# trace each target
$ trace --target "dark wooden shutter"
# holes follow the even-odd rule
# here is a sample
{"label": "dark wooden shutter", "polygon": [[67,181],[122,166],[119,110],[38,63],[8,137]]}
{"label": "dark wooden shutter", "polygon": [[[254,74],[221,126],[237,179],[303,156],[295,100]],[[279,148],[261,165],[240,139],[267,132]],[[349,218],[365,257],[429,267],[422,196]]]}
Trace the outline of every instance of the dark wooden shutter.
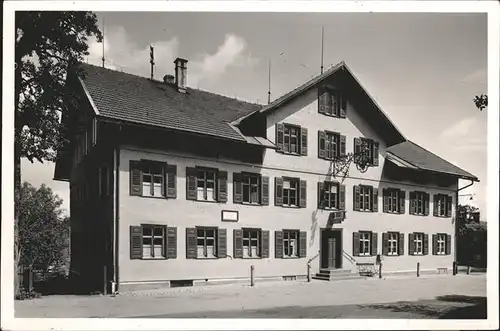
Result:
{"label": "dark wooden shutter", "polygon": [[339,135],[339,155],[341,156],[345,156],[346,154],[346,136],[342,135]]}
{"label": "dark wooden shutter", "polygon": [[425,201],[424,205],[425,209],[424,211],[424,215],[427,216],[429,215],[429,205],[430,195],[427,193],[425,193],[424,196]]}
{"label": "dark wooden shutter", "polygon": [[379,143],[375,141],[374,143],[373,141],[373,158],[372,163],[375,167],[379,165]]}
{"label": "dark wooden shutter", "polygon": [[398,251],[398,255],[404,255],[404,233],[399,233]]}
{"label": "dark wooden shutter", "polygon": [[176,198],[176,194],[177,170],[177,166],[175,165],[165,165],[165,177],[166,181],[165,185],[166,189],[165,196],[168,198]]}
{"label": "dark wooden shutter", "polygon": [[432,255],[437,255],[437,247],[438,245],[437,240],[438,236],[437,234],[433,234],[432,237]]}
{"label": "dark wooden shutter", "polygon": [[374,212],[378,212],[378,188],[373,187],[372,190],[372,202],[373,200],[372,211]]}
{"label": "dark wooden shutter", "polygon": [[386,188],[384,188],[382,189],[383,197],[383,212],[388,212],[389,206],[388,208],[388,203],[390,190]]}
{"label": "dark wooden shutter", "polygon": [[277,151],[279,152],[283,152],[284,136],[284,124],[282,123],[276,123],[276,141]]}
{"label": "dark wooden shutter", "polygon": [[323,201],[325,194],[324,196],[325,183],[323,182],[318,182],[317,188],[318,192],[317,200],[318,206],[319,209],[323,209],[325,208],[325,204]]}
{"label": "dark wooden shutter", "polygon": [[299,207],[302,208],[306,208],[307,204],[307,184],[305,180],[299,180],[300,185],[299,200]]}
{"label": "dark wooden shutter", "polygon": [[409,255],[413,255],[415,254],[415,250],[414,235],[415,237],[414,233],[409,233],[409,245],[408,247]]}
{"label": "dark wooden shutter", "polygon": [[267,176],[262,176],[261,179],[261,205],[269,205],[269,177]]}
{"label": "dark wooden shutter", "polygon": [[227,202],[227,194],[228,190],[227,179],[227,171],[218,171],[217,175],[218,183],[217,188],[218,192],[217,197],[218,202],[223,202],[223,203]]}
{"label": "dark wooden shutter", "polygon": [[303,127],[301,127],[300,130],[300,146],[301,144],[300,153],[302,155],[307,156],[307,148],[308,144],[307,140],[308,134],[307,128]]}
{"label": "dark wooden shutter", "polygon": [[243,230],[239,229],[234,229],[233,232],[233,257],[236,258],[243,258]]}
{"label": "dark wooden shutter", "polygon": [[428,234],[424,234],[423,237],[424,237],[423,240],[423,255],[428,255],[429,251],[429,245]]}
{"label": "dark wooden shutter", "polygon": [[343,93],[340,93],[339,96],[341,99],[340,116],[340,117],[344,118],[346,117],[347,109],[347,99]]}
{"label": "dark wooden shutter", "polygon": [[318,131],[318,157],[323,159],[326,158],[326,152],[325,147],[326,135],[325,131]]}
{"label": "dark wooden shutter", "polygon": [[360,251],[359,242],[360,236],[358,232],[353,232],[353,256],[359,256]]}
{"label": "dark wooden shutter", "polygon": [[217,244],[218,242],[217,257],[220,258],[226,258],[227,256],[227,230],[223,228],[218,228],[217,233]]}
{"label": "dark wooden shutter", "polygon": [[177,228],[175,227],[168,227],[166,228],[167,238],[167,250],[166,255],[167,259],[176,259],[177,255]]}
{"label": "dark wooden shutter", "polygon": [[405,214],[405,204],[406,196],[405,191],[401,190],[399,190],[399,213],[401,214]]}
{"label": "dark wooden shutter", "polygon": [[307,232],[305,231],[300,231],[299,238],[299,257],[301,258],[305,258],[307,255]]}
{"label": "dark wooden shutter", "polygon": [[283,231],[275,231],[275,258],[283,258]]}
{"label": "dark wooden shutter", "polygon": [[389,251],[389,234],[387,233],[383,233],[382,236],[382,243],[383,241],[382,248],[382,254],[385,256],[387,256]]}
{"label": "dark wooden shutter", "polygon": [[361,139],[359,138],[354,138],[354,153],[360,153],[361,149]]}
{"label": "dark wooden shutter", "polygon": [[452,211],[452,196],[446,196],[447,209],[446,212],[446,217],[451,217]]}
{"label": "dark wooden shutter", "polygon": [[318,112],[324,114],[326,113],[327,97],[327,93],[326,89],[322,88],[319,88],[318,91]]}
{"label": "dark wooden shutter", "polygon": [[233,173],[233,203],[242,203],[243,201],[243,197],[242,178],[242,174],[240,173]]}
{"label": "dark wooden shutter", "polygon": [[410,212],[408,212],[412,215],[416,214],[416,193],[414,192],[410,192],[410,196],[409,194],[410,200]]}
{"label": "dark wooden shutter", "polygon": [[197,185],[196,168],[192,168],[188,167],[186,169],[186,199],[189,200],[197,200]]}
{"label": "dark wooden shutter", "polygon": [[353,210],[358,211],[360,210],[360,188],[358,185],[354,185],[353,188]]}
{"label": "dark wooden shutter", "polygon": [[196,228],[186,228],[186,258],[189,259],[196,259],[197,257],[197,232]]}
{"label": "dark wooden shutter", "polygon": [[451,250],[452,240],[451,235],[446,235],[446,240],[445,249],[446,255],[451,255]]}
{"label": "dark wooden shutter", "polygon": [[130,176],[130,195],[137,196],[142,196],[142,175],[141,162],[139,161],[130,161],[129,164],[130,170],[129,168]]}
{"label": "dark wooden shutter", "polygon": [[275,205],[278,206],[282,206],[283,204],[283,178],[281,177],[275,177]]}
{"label": "dark wooden shutter", "polygon": [[142,227],[140,226],[130,226],[130,259],[142,259]]}
{"label": "dark wooden shutter", "polygon": [[339,200],[338,209],[341,210],[345,210],[345,185],[341,184],[339,184]]}
{"label": "dark wooden shutter", "polygon": [[438,194],[434,194],[433,197],[433,216],[437,217],[438,215],[438,202],[439,196]]}
{"label": "dark wooden shutter", "polygon": [[268,230],[265,230],[261,231],[261,258],[269,258],[269,252],[270,238],[270,233]]}
{"label": "dark wooden shutter", "polygon": [[372,232],[371,235],[371,254],[372,256],[377,255],[378,247],[378,235],[376,232]]}

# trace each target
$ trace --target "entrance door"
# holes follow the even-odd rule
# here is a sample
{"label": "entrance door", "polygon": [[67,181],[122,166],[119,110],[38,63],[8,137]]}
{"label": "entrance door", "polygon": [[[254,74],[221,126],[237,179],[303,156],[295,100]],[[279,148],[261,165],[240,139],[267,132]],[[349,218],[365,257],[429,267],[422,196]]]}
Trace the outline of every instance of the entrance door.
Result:
{"label": "entrance door", "polygon": [[341,229],[322,229],[321,256],[321,268],[330,269],[334,269],[341,268],[342,264],[342,233]]}

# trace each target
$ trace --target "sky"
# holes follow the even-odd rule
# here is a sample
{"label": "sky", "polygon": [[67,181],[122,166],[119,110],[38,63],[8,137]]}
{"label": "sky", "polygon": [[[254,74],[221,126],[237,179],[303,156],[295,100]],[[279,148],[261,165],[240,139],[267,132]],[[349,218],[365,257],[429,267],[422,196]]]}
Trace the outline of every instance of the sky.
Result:
{"label": "sky", "polygon": [[[407,138],[478,177],[480,181],[459,194],[472,194],[473,200],[468,196],[461,197],[459,202],[472,204],[482,209],[482,220],[486,221],[487,111],[477,111],[472,101],[474,95],[487,92],[487,14],[415,13],[214,13],[106,12],[97,14],[102,29],[104,19],[105,34],[104,47],[106,67],[149,77],[149,44],[155,47],[155,79],[161,79],[166,74],[174,74],[174,59],[179,56],[188,60],[188,86],[263,104],[267,102],[269,64],[271,60],[271,91],[273,100],[320,73],[321,45],[321,27],[324,26],[324,64],[325,68],[344,60],[370,94]],[[69,183],[52,181],[54,170],[54,163],[33,163],[22,160],[22,178],[36,186],[46,183],[65,201],[64,207],[69,209]],[[101,66],[102,45],[91,39],[87,62]],[[459,186],[465,186],[469,181],[460,181]]]}

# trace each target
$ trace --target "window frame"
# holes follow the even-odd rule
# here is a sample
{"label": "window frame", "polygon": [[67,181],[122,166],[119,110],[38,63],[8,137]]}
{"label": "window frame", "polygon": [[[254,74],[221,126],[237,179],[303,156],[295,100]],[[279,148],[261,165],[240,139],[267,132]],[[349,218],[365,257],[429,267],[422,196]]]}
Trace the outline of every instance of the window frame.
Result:
{"label": "window frame", "polygon": [[[339,210],[340,192],[340,183],[335,181],[324,181],[323,184],[323,191],[321,197],[322,201],[321,202],[322,209],[331,210]],[[336,187],[336,193],[332,193],[331,190],[332,187]],[[334,201],[334,205],[332,208],[332,195],[334,194],[333,203]],[[326,195],[328,195],[328,199],[327,200]]]}
{"label": "window frame", "polygon": [[[258,259],[262,258],[262,244],[261,240],[262,234],[262,228],[242,228],[242,255],[243,259]],[[252,256],[252,249],[253,245],[252,240],[252,233],[256,233],[256,256]],[[247,248],[248,255],[245,255],[245,248]],[[245,245],[245,240],[248,240],[248,245]]]}
{"label": "window frame", "polygon": [[[333,160],[334,159],[340,155],[340,133],[336,132],[328,131],[325,130],[325,150],[325,159],[329,160]],[[328,148],[332,145],[334,145],[334,148]],[[331,156],[332,153],[336,155]]]}
{"label": "window frame", "polygon": [[[422,255],[423,257],[424,249],[424,237],[425,237],[424,233],[420,232],[414,232],[413,235],[414,236],[413,241],[413,255]],[[421,249],[419,253],[418,248],[418,243],[420,243],[420,247]],[[419,238],[420,236],[420,240]]]}
{"label": "window frame", "polygon": [[[167,237],[167,226],[163,225],[155,224],[141,224],[141,238],[142,254],[141,259],[146,260],[160,260],[167,259],[167,249],[166,245]],[[156,244],[154,242],[156,238],[155,229],[162,229],[161,242],[162,242],[161,247],[161,256],[155,256],[155,248]],[[150,239],[151,243],[149,244],[150,252],[149,256],[145,256],[145,246],[148,245],[144,243],[144,239]],[[144,232],[145,228],[151,228],[151,235],[145,235]]]}
{"label": "window frame", "polygon": [[[214,168],[201,167],[197,167],[193,169],[195,169],[196,173],[196,201],[211,202],[218,202],[218,169]],[[213,181],[213,199],[208,199],[208,183]],[[200,199],[199,196],[200,188],[199,183],[203,181],[203,191],[202,189],[204,199]],[[207,179],[209,173],[213,173],[214,176],[213,179]],[[199,174],[203,172],[203,177],[201,180]]]}
{"label": "window frame", "polygon": [[[195,227],[196,231],[197,249],[197,255],[196,259],[218,259],[218,227],[212,227],[198,226]],[[212,251],[212,255],[208,257],[208,250],[209,246],[207,242],[208,239],[213,239]],[[214,234],[212,238],[207,236],[207,231],[213,231]],[[199,253],[200,247],[201,246],[203,250],[203,254],[201,257]],[[203,231],[205,235],[201,236],[199,235],[199,231]],[[199,245],[199,239],[203,240],[203,245]]]}
{"label": "window frame", "polygon": [[[359,211],[365,212],[369,212],[373,211],[373,188],[372,186],[364,185],[359,185]],[[366,203],[367,205],[368,203],[368,208],[364,208]],[[364,200],[366,199],[367,201]]]}
{"label": "window frame", "polygon": [[[301,128],[300,126],[291,124],[283,123],[283,151],[286,154],[297,155],[301,155]],[[291,144],[292,137],[291,130],[295,130],[296,132],[296,151],[292,151],[292,142]],[[285,151],[285,147],[284,146],[287,145],[286,140],[288,136],[288,151]],[[286,132],[288,129],[288,135]]]}
{"label": "window frame", "polygon": [[[371,256],[372,254],[371,250],[372,242],[372,232],[368,231],[358,231],[359,239],[359,256],[364,257]],[[365,253],[364,245],[368,245],[368,251],[366,252]],[[366,236],[368,238],[363,238]]]}
{"label": "window frame", "polygon": [[[283,202],[282,205],[284,207],[295,208],[299,208],[300,206],[300,180],[299,178],[287,177],[282,177],[283,182],[282,195]],[[286,199],[285,196],[285,191],[289,192],[290,193],[291,190],[295,190],[295,204],[290,203],[291,198],[290,200],[291,195],[287,193]],[[285,188],[285,183],[287,182],[291,183],[290,184],[290,188]],[[295,186],[296,187],[292,189],[292,184],[293,182]],[[285,199],[289,202],[285,204]]]}
{"label": "window frame", "polygon": [[374,150],[375,140],[374,140],[370,138],[363,137],[359,137],[360,141],[360,151],[358,152],[362,153],[364,150],[368,150],[368,156],[369,164],[373,166],[374,160]]}
{"label": "window frame", "polygon": [[[437,216],[440,217],[447,217],[448,211],[448,206],[447,199],[448,201],[448,196],[444,194],[436,194],[436,200],[437,206],[433,208],[437,208]],[[442,210],[442,214],[441,212]]]}
{"label": "window frame", "polygon": [[[437,233],[436,244],[437,244],[436,251],[436,255],[446,255],[447,235],[448,234],[441,233]],[[440,251],[440,248],[442,248],[442,251]],[[443,238],[442,239],[442,240],[439,239]],[[443,245],[440,245],[441,244]]]}
{"label": "window frame", "polygon": [[[251,205],[262,205],[262,188],[261,190],[262,182],[262,178],[261,174],[252,173],[246,172],[240,172],[240,178],[242,190],[242,194],[241,203]],[[256,201],[252,201],[252,186],[255,186],[256,190]],[[247,189],[249,190],[248,195],[249,201],[245,201],[245,190]],[[252,184],[251,181],[252,179],[256,179],[256,184]],[[249,183],[245,183],[248,178]]]}
{"label": "window frame", "polygon": [[388,238],[387,236],[388,244],[388,248],[387,255],[390,256],[398,256],[399,254],[399,239],[400,233],[398,232],[388,232]]}
{"label": "window frame", "polygon": [[[287,259],[294,258],[300,258],[300,230],[290,229],[284,229],[282,230],[283,236],[283,258]],[[294,240],[296,244],[293,244],[293,251],[290,251],[292,240]],[[291,234],[295,234],[295,238],[291,238]],[[286,255],[287,249],[289,254],[287,254]],[[288,245],[284,243],[287,241]]]}
{"label": "window frame", "polygon": [[[415,202],[415,211],[414,215],[423,216],[425,216],[426,215],[425,210],[425,206],[427,201],[426,196],[426,192],[420,191],[413,191],[413,192],[415,196],[414,198]],[[421,213],[419,207],[419,202],[421,202],[420,208],[421,206]]]}
{"label": "window frame", "polygon": [[390,188],[386,188],[385,192],[388,200],[387,209],[387,213],[395,214],[399,214],[401,209],[400,208],[400,201],[401,191],[400,189]]}

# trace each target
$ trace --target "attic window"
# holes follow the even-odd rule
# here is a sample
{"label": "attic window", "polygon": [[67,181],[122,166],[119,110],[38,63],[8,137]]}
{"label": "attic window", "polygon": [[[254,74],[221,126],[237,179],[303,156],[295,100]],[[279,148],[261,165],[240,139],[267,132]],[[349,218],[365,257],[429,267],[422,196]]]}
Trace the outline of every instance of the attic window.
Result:
{"label": "attic window", "polygon": [[347,101],[345,95],[339,90],[323,87],[318,90],[318,112],[328,116],[338,117],[345,118],[346,116],[347,105]]}

